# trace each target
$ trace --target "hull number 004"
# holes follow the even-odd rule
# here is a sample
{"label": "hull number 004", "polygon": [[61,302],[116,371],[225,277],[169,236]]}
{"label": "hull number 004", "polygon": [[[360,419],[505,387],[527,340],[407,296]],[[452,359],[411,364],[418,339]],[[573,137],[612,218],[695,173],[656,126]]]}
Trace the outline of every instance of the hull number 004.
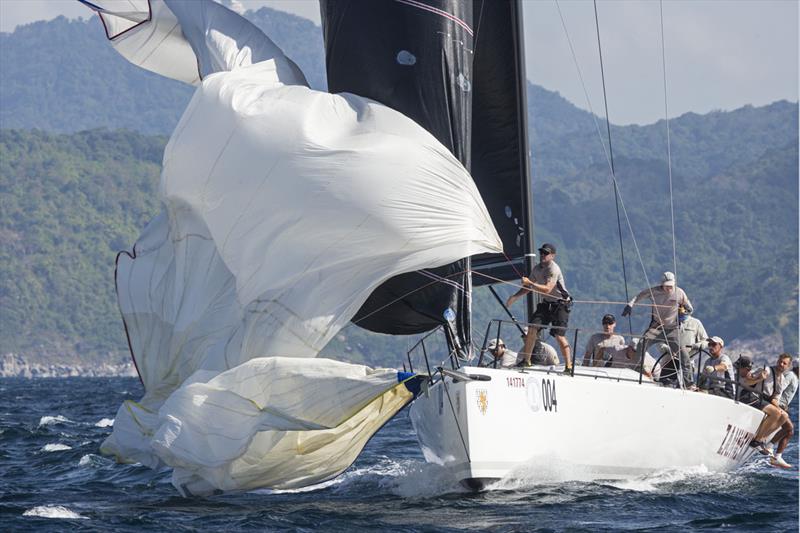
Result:
{"label": "hull number 004", "polygon": [[552,412],[557,412],[557,402],[555,380],[551,381],[550,379],[542,379],[542,384],[541,389],[543,406],[545,411]]}

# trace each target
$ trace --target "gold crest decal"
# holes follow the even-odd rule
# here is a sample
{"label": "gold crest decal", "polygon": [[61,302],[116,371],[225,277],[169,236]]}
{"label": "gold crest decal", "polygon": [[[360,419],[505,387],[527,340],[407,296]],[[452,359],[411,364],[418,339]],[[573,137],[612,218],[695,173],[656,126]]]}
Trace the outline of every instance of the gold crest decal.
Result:
{"label": "gold crest decal", "polygon": [[476,394],[478,407],[481,413],[485,415],[488,409],[488,391],[485,389],[477,389]]}

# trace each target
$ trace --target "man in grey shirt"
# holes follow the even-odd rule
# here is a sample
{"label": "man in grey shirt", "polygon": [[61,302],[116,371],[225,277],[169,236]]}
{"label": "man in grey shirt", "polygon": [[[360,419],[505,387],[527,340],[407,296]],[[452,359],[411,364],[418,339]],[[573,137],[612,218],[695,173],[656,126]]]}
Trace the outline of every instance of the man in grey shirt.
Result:
{"label": "man in grey shirt", "polygon": [[509,308],[520,297],[531,291],[538,293],[542,297],[542,301],[538,304],[531,321],[536,325],[529,328],[521,355],[523,359],[522,363],[528,367],[531,363],[531,354],[541,326],[551,325],[550,333],[558,343],[565,361],[565,370],[571,370],[572,363],[570,346],[565,336],[565,331],[568,326],[569,314],[571,310],[571,297],[565,287],[564,277],[559,266],[555,263],[556,247],[548,242],[539,247],[540,262],[532,268],[530,279],[526,277],[521,278],[523,287],[507,300],[506,304]]}
{"label": "man in grey shirt", "polygon": [[[773,395],[778,389],[778,407],[788,414],[790,405],[797,391],[798,383],[797,375],[793,372],[792,357],[787,353],[783,353],[778,358],[776,365],[770,369],[770,375],[772,379]],[[772,466],[784,468],[791,468],[790,464],[781,456],[794,434],[794,428],[791,417],[787,416],[780,429],[765,447],[770,454],[777,443],[777,452],[771,457],[770,462]]]}
{"label": "man in grey shirt", "polygon": [[587,343],[582,365],[585,366],[602,366],[606,367],[623,366],[628,366],[633,367],[635,363],[628,365],[627,351],[628,347],[623,336],[613,333],[617,322],[613,314],[605,314],[602,319],[603,332],[592,334]]}
{"label": "man in grey shirt", "polygon": [[680,349],[678,322],[679,310],[681,306],[690,314],[693,310],[692,304],[683,290],[676,286],[675,275],[671,272],[664,272],[661,281],[661,285],[644,289],[625,306],[622,316],[629,316],[634,306],[644,300],[652,300],[651,320],[638,345],[638,355],[640,359],[654,341],[666,342],[672,354],[679,354],[684,387],[693,387],[693,379],[688,351]]}

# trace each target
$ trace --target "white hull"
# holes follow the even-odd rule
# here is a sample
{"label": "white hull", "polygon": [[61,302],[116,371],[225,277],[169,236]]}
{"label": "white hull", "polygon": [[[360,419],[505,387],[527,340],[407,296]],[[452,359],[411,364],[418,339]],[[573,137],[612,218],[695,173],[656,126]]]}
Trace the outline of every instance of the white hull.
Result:
{"label": "white hull", "polygon": [[[664,469],[703,466],[713,471],[731,470],[746,461],[754,451],[748,445],[763,417],[761,411],[728,399],[695,392],[664,388],[652,383],[638,384],[638,373],[624,369],[579,369],[574,377],[545,369],[514,370],[462,367],[461,373],[489,376],[492,381],[461,381],[448,377],[432,386],[428,394],[421,394],[411,406],[410,415],[427,461],[445,466],[459,481],[479,487],[488,481],[505,477],[514,470],[540,457],[570,465],[590,479],[615,479],[633,477]],[[606,377],[631,379],[623,381]]]}

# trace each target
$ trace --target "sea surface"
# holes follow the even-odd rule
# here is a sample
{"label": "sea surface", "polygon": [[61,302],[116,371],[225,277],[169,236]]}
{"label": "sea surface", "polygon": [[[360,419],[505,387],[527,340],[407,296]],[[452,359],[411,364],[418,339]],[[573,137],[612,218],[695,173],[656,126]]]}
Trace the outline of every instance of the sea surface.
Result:
{"label": "sea surface", "polygon": [[[98,454],[99,445],[112,429],[115,413],[122,400],[140,398],[143,389],[136,378],[0,379],[0,531],[381,531],[675,531],[721,529],[728,531],[798,531],[798,471],[774,469],[760,456],[733,473],[721,474],[698,469],[661,472],[634,480],[615,482],[570,481],[569,469],[551,465],[531,465],[484,493],[467,493],[445,478],[440,470],[424,462],[406,411],[400,413],[371,440],[357,462],[339,478],[303,491],[263,491],[206,498],[181,498],[172,486],[167,472],[157,473],[138,465],[120,465]],[[798,463],[797,436],[785,455],[794,465]],[[796,400],[791,411],[797,427]]]}

